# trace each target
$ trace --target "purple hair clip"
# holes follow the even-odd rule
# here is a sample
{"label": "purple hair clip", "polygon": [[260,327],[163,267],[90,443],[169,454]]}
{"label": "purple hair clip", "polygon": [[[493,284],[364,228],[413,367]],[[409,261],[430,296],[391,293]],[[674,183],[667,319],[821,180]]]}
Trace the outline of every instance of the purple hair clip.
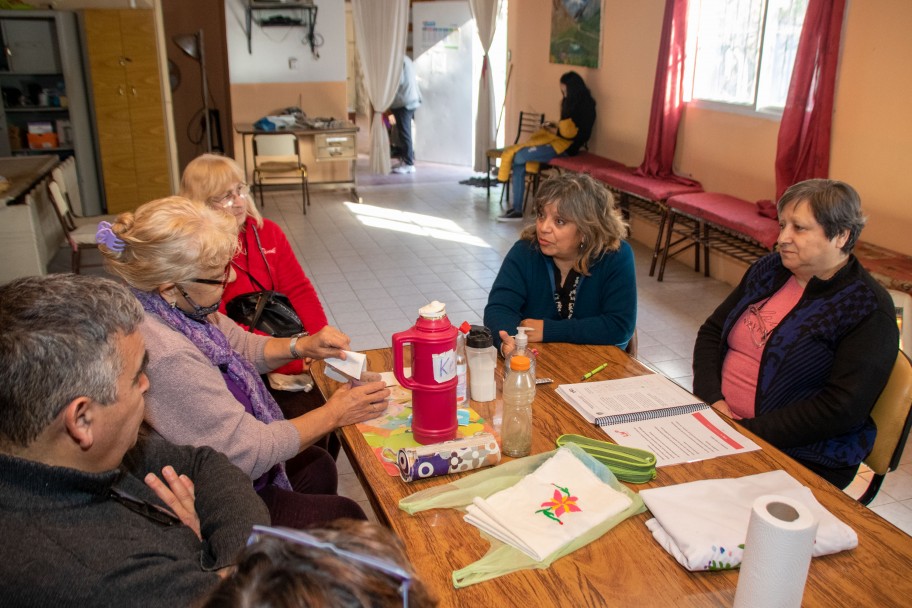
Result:
{"label": "purple hair clip", "polygon": [[119,253],[123,251],[125,247],[125,242],[121,239],[112,231],[110,222],[105,221],[100,221],[96,233],[96,243],[103,244],[109,249]]}

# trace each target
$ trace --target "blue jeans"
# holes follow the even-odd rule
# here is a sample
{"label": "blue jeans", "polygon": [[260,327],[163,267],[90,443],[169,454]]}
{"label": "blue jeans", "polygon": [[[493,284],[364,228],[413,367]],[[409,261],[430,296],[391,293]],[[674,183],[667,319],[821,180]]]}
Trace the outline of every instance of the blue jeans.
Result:
{"label": "blue jeans", "polygon": [[414,165],[415,160],[413,143],[412,138],[412,123],[415,112],[404,107],[390,109],[396,120],[396,125],[402,149],[402,153],[401,160],[407,165]]}
{"label": "blue jeans", "polygon": [[543,145],[524,148],[520,149],[514,156],[512,160],[512,175],[513,209],[518,212],[522,212],[523,208],[524,191],[526,172],[525,166],[526,162],[548,162],[559,155],[551,145]]}

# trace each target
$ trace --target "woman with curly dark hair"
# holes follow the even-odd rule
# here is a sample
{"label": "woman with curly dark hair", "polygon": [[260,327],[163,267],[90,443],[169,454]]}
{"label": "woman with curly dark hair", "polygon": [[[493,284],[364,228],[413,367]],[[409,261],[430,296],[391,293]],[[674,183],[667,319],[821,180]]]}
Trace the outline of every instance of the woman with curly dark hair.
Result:
{"label": "woman with curly dark hair", "polygon": [[530,327],[529,342],[559,342],[627,346],[635,329],[637,300],[634,261],[631,246],[624,240],[627,226],[615,204],[614,196],[600,182],[585,174],[565,174],[545,180],[539,188],[534,203],[536,222],[523,231],[519,240],[507,254],[491,289],[484,313],[484,323],[495,335],[495,342],[506,357],[514,349],[511,335],[518,326]]}

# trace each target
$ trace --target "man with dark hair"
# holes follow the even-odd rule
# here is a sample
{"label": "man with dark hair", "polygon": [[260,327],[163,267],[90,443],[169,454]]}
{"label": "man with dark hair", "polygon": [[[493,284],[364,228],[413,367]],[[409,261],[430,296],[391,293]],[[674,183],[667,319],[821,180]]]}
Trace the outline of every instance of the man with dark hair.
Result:
{"label": "man with dark hair", "polygon": [[150,387],[144,371],[148,359],[139,326],[143,319],[143,308],[125,287],[103,278],[74,275],[23,278],[0,287],[0,509],[4,534],[0,564],[0,604],[11,606],[57,606],[188,605],[218,583],[222,569],[231,565],[254,524],[268,523],[267,509],[253,491],[248,477],[210,448],[177,447],[161,440],[140,436],[145,392]]}

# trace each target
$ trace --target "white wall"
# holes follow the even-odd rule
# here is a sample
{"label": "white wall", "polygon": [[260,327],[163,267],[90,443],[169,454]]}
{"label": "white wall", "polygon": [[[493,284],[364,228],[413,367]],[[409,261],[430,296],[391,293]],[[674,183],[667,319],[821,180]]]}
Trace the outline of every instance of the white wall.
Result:
{"label": "white wall", "polygon": [[[251,27],[252,53],[248,53],[245,16],[246,0],[226,0],[226,30],[231,84],[346,81],[346,69],[345,0],[318,0],[314,3],[318,7],[315,33],[321,35],[324,43],[316,49],[320,59],[314,58],[306,39],[307,27],[260,27],[254,22]],[[262,11],[259,16],[267,16],[273,13]],[[288,10],[288,16],[296,16],[294,10]],[[295,67],[290,67],[290,59],[295,59]]]}

